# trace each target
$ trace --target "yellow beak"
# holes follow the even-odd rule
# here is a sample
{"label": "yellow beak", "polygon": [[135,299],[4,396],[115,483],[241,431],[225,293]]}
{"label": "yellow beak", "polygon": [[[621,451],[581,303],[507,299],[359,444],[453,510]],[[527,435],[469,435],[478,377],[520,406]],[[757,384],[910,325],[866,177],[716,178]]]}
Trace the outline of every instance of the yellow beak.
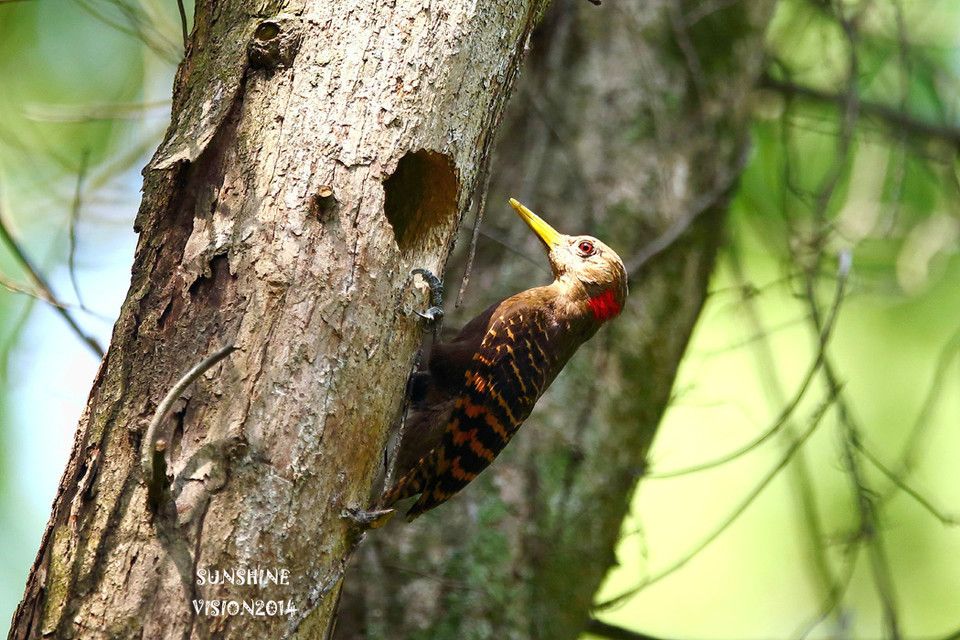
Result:
{"label": "yellow beak", "polygon": [[551,249],[558,244],[562,235],[542,219],[518,201],[512,198],[508,201],[520,216],[548,248]]}

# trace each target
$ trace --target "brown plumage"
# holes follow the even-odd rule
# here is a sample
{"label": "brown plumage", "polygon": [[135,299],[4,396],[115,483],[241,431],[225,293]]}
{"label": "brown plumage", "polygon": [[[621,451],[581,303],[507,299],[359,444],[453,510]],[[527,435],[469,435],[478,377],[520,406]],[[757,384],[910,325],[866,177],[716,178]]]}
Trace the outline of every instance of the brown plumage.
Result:
{"label": "brown plumage", "polygon": [[494,304],[466,325],[452,341],[434,345],[426,371],[416,375],[412,387],[413,409],[396,463],[400,478],[380,499],[383,507],[420,493],[420,497],[406,514],[411,519],[449,499],[485,469],[504,448],[574,352],[608,320],[620,313],[627,294],[627,277],[620,257],[595,237],[562,235],[518,202],[511,199],[511,204],[546,246],[555,280],[549,285],[529,289]]}

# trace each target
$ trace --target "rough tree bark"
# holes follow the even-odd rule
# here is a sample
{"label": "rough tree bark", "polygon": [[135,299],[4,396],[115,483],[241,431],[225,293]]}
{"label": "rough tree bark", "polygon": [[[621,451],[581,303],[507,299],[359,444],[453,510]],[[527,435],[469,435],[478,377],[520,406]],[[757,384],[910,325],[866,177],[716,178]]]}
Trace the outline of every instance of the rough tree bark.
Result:
{"label": "rough tree bark", "polygon": [[[573,358],[497,463],[455,499],[407,527],[397,524],[369,539],[343,592],[337,635],[341,638],[541,638],[554,640],[577,637],[587,624],[595,592],[614,559],[620,527],[670,392],[677,366],[699,313],[722,234],[723,212],[745,156],[750,94],[763,58],[762,39],[774,2],[605,2],[599,8],[578,0],[555,0],[531,44],[532,52],[496,144],[487,228],[543,265],[542,252],[509,212],[497,217],[507,196],[517,196],[566,233],[589,233],[608,241],[633,268],[628,309]],[[463,320],[496,298],[547,280],[501,247],[481,241]]]}
{"label": "rough tree bark", "polygon": [[[527,40],[547,0],[472,0],[365,2],[198,1],[194,34],[176,79],[171,129],[147,170],[131,287],[85,411],[44,539],[11,630],[11,638],[324,637],[339,587],[343,561],[356,533],[340,514],[345,507],[365,507],[391,422],[401,407],[405,383],[422,331],[410,309],[425,304],[424,288],[414,289],[409,274],[413,267],[442,269],[459,222],[470,205]],[[161,399],[191,365],[230,342],[239,348],[189,389],[164,430],[173,482],[168,501],[151,517],[139,464],[142,433]],[[299,611],[291,617],[205,616],[189,604],[196,599],[289,600]],[[290,584],[267,587],[197,585],[197,569],[286,569]]]}

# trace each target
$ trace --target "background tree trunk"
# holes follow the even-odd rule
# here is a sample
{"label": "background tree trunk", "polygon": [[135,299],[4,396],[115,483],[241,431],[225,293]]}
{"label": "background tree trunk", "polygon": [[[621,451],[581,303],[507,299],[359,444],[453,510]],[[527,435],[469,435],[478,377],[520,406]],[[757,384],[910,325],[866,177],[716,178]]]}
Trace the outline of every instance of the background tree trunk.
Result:
{"label": "background tree trunk", "polygon": [[[346,554],[356,533],[340,515],[345,506],[365,507],[391,420],[397,414],[422,329],[410,310],[425,303],[424,289],[411,287],[410,268],[442,269],[461,217],[468,209],[526,43],[546,0],[335,2],[315,0],[296,2],[197,2],[193,41],[176,79],[171,130],[147,170],[131,287],[85,411],[45,536],[10,637],[322,637],[328,624]],[[173,497],[151,518],[138,462],[143,431],[161,399],[186,370],[225,344],[239,348],[189,389],[165,427]],[[293,617],[199,616],[189,602],[196,599],[289,600],[300,612]],[[288,569],[289,586],[198,586],[197,569]]]}
{"label": "background tree trunk", "polygon": [[[532,54],[496,146],[487,230],[547,266],[537,244],[501,205],[509,195],[521,199],[564,233],[592,233],[615,247],[633,269],[628,309],[572,359],[503,456],[462,494],[409,526],[398,522],[371,537],[345,587],[337,631],[340,638],[575,638],[585,627],[596,590],[615,559],[616,541],[686,344],[701,307],[722,234],[723,210],[745,158],[749,97],[763,57],[762,38],[774,2],[726,3],[676,2],[610,2],[598,7],[577,0],[556,0],[532,40]],[[462,322],[497,298],[549,279],[531,276],[530,266],[495,243],[481,242]],[[449,313],[447,325],[456,326],[458,318]]]}

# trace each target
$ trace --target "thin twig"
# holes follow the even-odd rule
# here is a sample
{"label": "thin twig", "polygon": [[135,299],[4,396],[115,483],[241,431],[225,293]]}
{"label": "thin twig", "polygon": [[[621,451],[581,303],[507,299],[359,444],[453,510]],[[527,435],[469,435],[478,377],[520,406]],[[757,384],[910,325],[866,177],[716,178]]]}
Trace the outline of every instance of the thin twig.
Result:
{"label": "thin twig", "polygon": [[749,146],[745,142],[741,147],[742,151],[729,170],[720,173],[715,181],[713,189],[695,200],[684,214],[676,218],[670,226],[656,238],[643,246],[625,266],[627,271],[631,278],[637,276],[642,268],[652,259],[673,245],[687,230],[697,218],[717,203],[729,193],[740,176],[749,158]]}
{"label": "thin twig", "polygon": [[414,354],[410,366],[399,423],[394,443],[391,449],[385,470],[383,485],[383,491],[387,491],[392,486],[402,442],[405,435],[407,414],[409,410],[411,402],[411,385],[414,377],[420,365],[422,354],[418,349]]}
{"label": "thin twig", "polygon": [[948,515],[936,507],[926,498],[902,479],[884,464],[859,440],[854,443],[856,447],[870,463],[892,482],[897,488],[903,491],[912,498],[922,507],[943,524],[949,526],[960,526],[960,518]]}
{"label": "thin twig", "polygon": [[[523,260],[533,267],[545,273],[550,274],[550,269],[544,265],[543,261],[536,260],[528,253],[516,247],[509,241],[487,230],[480,229],[478,233],[481,236],[500,246],[508,252]],[[469,231],[473,231],[478,228],[464,224],[463,228]]]}
{"label": "thin twig", "polygon": [[586,633],[611,640],[661,640],[650,635],[634,631],[630,629],[602,621],[596,618],[590,618],[584,630]]}
{"label": "thin twig", "polygon": [[22,294],[56,307],[67,308],[71,306],[56,300],[48,298],[40,291],[33,290],[21,285],[0,273],[0,286],[12,293]]}
{"label": "thin twig", "polygon": [[[824,544],[823,524],[817,504],[816,492],[805,450],[801,449],[796,454],[795,460],[789,469],[797,497],[797,518],[802,532],[806,535],[810,548],[810,572],[815,588],[823,588],[828,594],[838,589]],[[762,385],[772,407],[782,406],[787,399],[784,387],[778,374],[777,361],[754,296],[744,295],[742,303],[749,322],[755,333],[761,337],[754,345],[754,352],[757,358],[756,367],[766,374],[760,376]],[[729,253],[729,261],[736,281],[742,285],[741,290],[746,291],[746,277],[740,256],[734,244]],[[797,427],[789,421],[785,424],[784,435],[791,441],[796,441]]]}
{"label": "thin twig", "polygon": [[[896,18],[897,32],[897,46],[899,62],[899,76],[900,92],[899,109],[901,113],[907,113],[909,108],[912,85],[912,70],[911,53],[906,21],[901,3],[894,1],[892,4]],[[901,198],[906,180],[907,162],[907,131],[902,128],[894,132],[897,143],[896,147],[891,148],[891,161],[895,163],[895,167],[892,171],[890,201],[893,205],[891,214],[887,218],[887,229],[892,229],[896,223],[901,206]]]}
{"label": "thin twig", "polygon": [[482,593],[487,593],[483,584],[472,581],[454,579],[441,575],[390,562],[383,562],[382,566],[389,569],[427,579],[448,588],[460,591]]}
{"label": "thin twig", "polygon": [[[837,398],[839,423],[842,429],[842,445],[845,465],[849,476],[860,520],[861,533],[867,541],[867,549],[870,559],[873,578],[891,640],[898,640],[902,637],[900,633],[896,600],[890,575],[890,570],[882,542],[882,530],[872,497],[873,493],[866,482],[856,454],[860,437],[860,428],[855,422],[850,409],[842,392],[841,384],[830,359],[824,356],[823,370],[829,393]],[[808,281],[806,295],[811,314],[811,329],[819,334],[822,330],[823,321],[812,282]]]}
{"label": "thin twig", "polygon": [[34,266],[18,243],[13,237],[5,221],[2,209],[0,209],[0,237],[9,248],[17,260],[28,274],[44,300],[49,301],[57,314],[64,320],[81,341],[89,347],[97,357],[102,359],[104,355],[104,350],[95,338],[85,333],[65,306],[59,300],[46,280]]}
{"label": "thin twig", "polygon": [[860,540],[852,540],[846,554],[846,560],[843,571],[838,581],[834,583],[834,587],[827,596],[818,611],[810,620],[805,623],[791,636],[797,640],[803,640],[820,624],[837,609],[848,589],[853,577],[860,548]]}
{"label": "thin twig", "polygon": [[[548,136],[541,137],[544,141],[544,147],[540,153],[530,153],[531,163],[537,166],[537,171],[528,173],[533,180],[533,184],[524,186],[524,193],[532,193],[536,187],[540,186],[540,170],[546,166],[542,159],[549,151],[554,151],[563,158],[571,176],[576,180],[578,189],[589,205],[591,221],[597,218],[598,208],[602,207],[603,199],[594,192],[594,184],[584,171],[584,162],[578,153],[578,147],[567,131],[568,127],[556,125],[553,120],[561,109],[548,103],[543,96],[558,91],[548,87],[542,91],[528,90],[526,96],[532,108],[531,112],[543,126]],[[556,60],[551,62],[551,67],[557,70],[557,75],[565,62],[561,53],[567,49],[561,44],[558,50],[561,55],[555,56]],[[546,147],[545,137],[552,138],[556,145],[550,149]],[[564,39],[570,35],[571,27],[565,24]]]}
{"label": "thin twig", "polygon": [[[337,599],[333,606],[334,611],[338,611],[343,580],[351,560],[360,547],[366,536],[363,526],[355,524],[349,534],[347,548],[322,580],[308,592],[304,603],[300,608],[295,617],[291,617],[288,621],[286,631],[282,636],[283,640],[296,636],[299,629],[303,622],[309,618],[313,611],[326,596],[334,589],[339,587]],[[324,639],[329,640],[330,633]],[[331,626],[328,631],[332,630]]]}
{"label": "thin twig", "polygon": [[611,335],[609,331],[597,348],[591,374],[585,392],[585,400],[581,405],[582,409],[574,422],[576,426],[567,447],[570,452],[560,485],[560,489],[557,493],[559,498],[554,501],[558,506],[555,511],[553,526],[550,537],[559,540],[563,533],[562,529],[570,522],[568,511],[576,482],[577,472],[581,470],[583,460],[584,436],[589,429],[589,425],[595,424],[594,413],[598,408],[599,391],[607,374],[611,344]]}
{"label": "thin twig", "polygon": [[178,9],[179,13],[184,50],[187,50],[189,38],[187,20],[186,12],[183,0],[177,0]]}
{"label": "thin twig", "polygon": [[699,357],[705,359],[720,356],[732,352],[737,351],[760,342],[768,341],[769,337],[775,334],[803,324],[808,321],[808,316],[802,316],[773,324],[764,328],[762,332],[757,331],[748,336],[737,341],[728,343],[724,345],[714,348],[696,352]]}
{"label": "thin twig", "polygon": [[77,309],[92,317],[96,318],[104,322],[112,323],[115,319],[106,315],[87,309],[78,307],[77,305],[65,303],[55,299],[50,299],[45,296],[43,292],[26,287],[12,280],[0,272],[0,286],[8,291],[8,292],[27,296],[35,300],[63,309]]}
{"label": "thin twig", "polygon": [[82,123],[118,120],[135,120],[140,121],[149,117],[163,117],[170,110],[171,99],[164,99],[155,101],[86,103],[81,105],[54,105],[46,103],[28,103],[24,106],[23,115],[30,120],[42,122],[71,123]]}
{"label": "thin twig", "polygon": [[178,380],[168,392],[160,403],[146,431],[141,449],[141,461],[144,478],[149,484],[154,476],[154,456],[158,440],[158,432],[160,427],[169,415],[175,403],[190,385],[208,370],[238,348],[231,344],[214,352],[192,368]]}
{"label": "thin twig", "polygon": [[146,18],[139,12],[123,3],[114,1],[112,3],[128,22],[129,26],[122,23],[101,10],[90,0],[76,0],[77,5],[93,17],[109,27],[119,32],[138,40],[159,56],[172,63],[176,63],[180,56],[180,52],[176,50],[175,43],[170,41]]}
{"label": "thin twig", "polygon": [[86,176],[90,151],[84,150],[81,157],[70,215],[69,224],[69,234],[68,267],[69,275],[77,301],[81,309],[85,309],[76,273],[76,266],[77,232],[76,228],[82,204],[83,183]]}
{"label": "thin twig", "polygon": [[[928,426],[932,414],[951,370],[950,368],[960,350],[960,327],[958,327],[940,351],[935,368],[933,378],[923,402],[908,436],[898,461],[896,475],[900,477],[906,477],[912,472],[917,451],[920,445],[924,430]],[[882,500],[886,500],[889,496],[885,495]]]}
{"label": "thin twig", "polygon": [[[878,103],[860,100],[858,109],[865,116],[877,119],[898,133],[906,133],[921,137],[942,140],[960,149],[960,128],[923,120],[906,113],[899,109]],[[758,86],[791,97],[796,97],[816,102],[836,105],[842,108],[846,106],[847,96],[841,93],[834,93],[775,78],[768,74],[763,74],[760,79]]]}
{"label": "thin twig", "polygon": [[[843,457],[860,520],[860,533],[866,539],[873,580],[890,640],[900,640],[899,617],[889,564],[885,552],[877,509],[873,501],[873,493],[867,484],[857,454],[857,444],[861,439],[860,430],[841,390],[841,384],[830,359],[824,355],[823,371],[829,393],[837,398],[837,409]],[[859,66],[857,33],[854,22],[844,15],[845,6],[832,3],[832,8],[849,46],[847,81],[847,92],[844,98],[844,114],[838,146],[838,155],[817,196],[814,217],[818,224],[815,237],[817,254],[815,264],[823,253],[829,226],[827,222],[827,209],[844,170],[845,159],[849,156],[853,132],[861,110],[858,88]],[[817,335],[822,335],[824,321],[816,295],[814,278],[809,276],[805,279],[804,296],[810,311],[810,328]]]}
{"label": "thin twig", "polygon": [[689,26],[683,15],[680,3],[672,2],[667,5],[670,24],[676,43],[683,55],[692,86],[695,90],[699,102],[703,103],[706,98],[707,80],[697,50],[690,37]]}
{"label": "thin twig", "polygon": [[778,462],[747,495],[719,526],[686,554],[661,571],[645,579],[642,583],[603,602],[599,603],[593,607],[594,611],[607,610],[621,605],[644,589],[672,574],[683,567],[712,543],[737,520],[787,465],[799,449],[816,430],[822,419],[836,398],[832,395],[819,407],[811,419],[811,424],[789,447]]}
{"label": "thin twig", "polygon": [[883,545],[881,524],[872,498],[873,493],[865,481],[855,453],[860,437],[860,430],[854,420],[847,404],[831,361],[827,357],[823,368],[831,393],[836,392],[839,421],[843,429],[843,447],[844,459],[856,499],[856,506],[861,519],[862,534],[867,538],[867,548],[870,559],[873,578],[891,640],[900,640],[899,618],[889,565]]}
{"label": "thin twig", "polygon": [[840,254],[834,298],[830,312],[822,331],[819,335],[816,357],[808,369],[798,389],[791,400],[784,408],[770,427],[751,442],[734,451],[710,461],[678,469],[652,473],[644,477],[650,479],[665,479],[702,471],[716,467],[734,460],[748,453],[768,440],[781,430],[802,400],[819,370],[823,367],[825,359],[825,350],[833,330],[850,272],[850,256],[848,251]]}
{"label": "thin twig", "polygon": [[455,308],[459,308],[462,304],[466,289],[469,283],[476,251],[477,243],[486,207],[486,201],[492,173],[489,160],[484,166],[482,178],[480,182],[482,187],[478,197],[477,211],[466,263],[463,274],[461,283],[455,303]]}

